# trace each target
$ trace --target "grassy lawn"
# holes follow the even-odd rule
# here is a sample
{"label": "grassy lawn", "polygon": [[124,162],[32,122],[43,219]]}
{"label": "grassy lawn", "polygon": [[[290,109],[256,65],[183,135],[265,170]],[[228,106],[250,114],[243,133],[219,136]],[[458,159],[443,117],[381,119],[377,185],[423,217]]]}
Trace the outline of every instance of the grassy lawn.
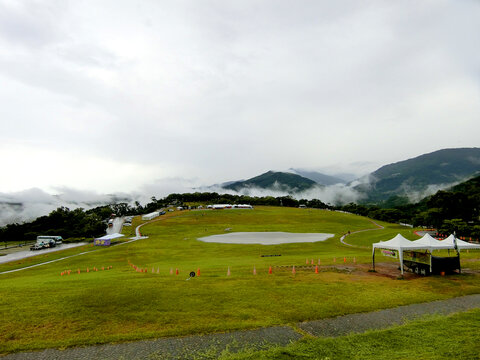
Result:
{"label": "grassy lawn", "polygon": [[[0,353],[51,347],[61,347],[179,335],[198,334],[285,324],[293,324],[297,322],[463,295],[480,292],[479,276],[465,274],[446,277],[427,277],[401,281],[363,271],[348,272],[343,269],[343,257],[352,266],[354,257],[358,263],[370,263],[371,248],[344,246],[339,241],[340,235],[350,231],[375,228],[367,218],[329,211],[266,207],[259,207],[253,210],[199,211],[174,212],[142,227],[142,233],[150,238],[123,245],[100,249],[85,255],[18,272],[0,275],[0,312],[4,316],[0,326]],[[204,243],[195,239],[203,236],[225,233],[228,227],[233,231],[334,232],[335,237],[323,242],[265,246]],[[398,232],[397,225],[383,224],[385,229],[349,235],[364,246],[379,240],[388,240]],[[316,274],[311,267],[303,268],[307,259],[321,260],[320,273]],[[186,282],[188,272],[201,270],[201,275]],[[411,229],[402,228],[407,238],[415,238]],[[145,273],[135,272],[130,263],[149,271]],[[2,271],[22,264],[1,264]],[[111,270],[91,271],[93,267],[99,268],[113,266]],[[66,269],[74,270],[71,275],[59,276]],[[128,233],[142,221],[137,218]],[[379,256],[378,261],[395,261]],[[282,255],[277,257],[260,257],[269,254]],[[292,275],[292,265],[296,265],[297,273]],[[67,253],[75,253],[81,249],[72,249]],[[65,252],[48,256],[65,256]],[[267,273],[271,265],[273,274]],[[254,265],[258,275],[253,275]],[[476,254],[469,254],[473,261]],[[228,267],[232,275],[227,276]]]}
{"label": "grassy lawn", "polygon": [[257,351],[251,350],[236,354],[225,354],[220,358],[223,360],[300,359],[315,359],[322,360],[351,359],[360,360],[379,359],[392,360],[396,359],[411,360],[421,359],[425,360],[446,359],[470,360],[479,358],[478,347],[480,340],[480,309],[450,316],[440,316],[430,317],[424,320],[414,321],[404,325],[381,331],[372,331],[362,334],[333,338],[304,339],[286,347],[278,347],[263,351]]}

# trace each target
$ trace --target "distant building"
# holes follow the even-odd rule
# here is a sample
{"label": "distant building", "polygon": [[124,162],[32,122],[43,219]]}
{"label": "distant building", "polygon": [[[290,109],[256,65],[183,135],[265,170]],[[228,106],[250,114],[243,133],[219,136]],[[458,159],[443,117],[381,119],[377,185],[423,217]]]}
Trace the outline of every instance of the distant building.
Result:
{"label": "distant building", "polygon": [[142,216],[142,220],[146,221],[151,220],[159,216],[160,214],[160,212],[156,211],[148,214],[146,214]]}
{"label": "distant building", "polygon": [[245,204],[232,205],[230,204],[215,204],[213,205],[208,205],[207,208],[211,208],[215,210],[224,209],[253,209],[253,206]]}

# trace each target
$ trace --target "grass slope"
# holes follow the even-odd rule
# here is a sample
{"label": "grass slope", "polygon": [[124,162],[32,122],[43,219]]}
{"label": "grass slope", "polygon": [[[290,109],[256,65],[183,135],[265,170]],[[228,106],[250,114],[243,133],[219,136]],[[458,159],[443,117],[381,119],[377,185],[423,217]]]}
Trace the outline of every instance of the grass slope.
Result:
{"label": "grass slope", "polygon": [[[446,278],[434,277],[400,281],[363,272],[347,273],[337,264],[346,256],[350,264],[353,257],[368,264],[371,258],[371,248],[355,248],[342,245],[338,237],[345,232],[375,228],[367,218],[332,211],[260,207],[253,210],[197,211],[174,213],[144,226],[141,231],[150,238],[123,245],[100,249],[85,255],[14,273],[0,275],[0,312],[4,316],[0,326],[0,353],[51,347],[62,347],[168,336],[207,333],[294,323],[300,321],[368,311],[480,292],[480,284],[476,275],[458,275]],[[202,236],[225,233],[226,228],[236,231],[330,232],[337,236],[324,242],[267,246],[203,243],[195,239]],[[396,225],[385,224],[385,229],[352,234],[363,245],[378,239],[387,240],[399,230]],[[322,265],[318,275],[311,268],[302,270],[306,259],[321,259]],[[64,269],[81,270],[81,274],[59,276]],[[87,266],[90,270],[94,267],[113,266],[111,270],[85,272]],[[186,282],[188,272],[201,270],[201,275]],[[137,273],[129,263],[148,269],[148,273]],[[291,268],[279,266],[297,266],[297,275],[292,274]],[[15,263],[3,265],[3,269],[20,266]],[[261,257],[262,254],[282,254],[278,257]],[[171,275],[170,270],[179,268],[180,275]],[[252,273],[254,265],[258,271],[256,277]],[[273,267],[273,274],[268,274],[269,265]],[[226,276],[229,267],[232,276]]]}

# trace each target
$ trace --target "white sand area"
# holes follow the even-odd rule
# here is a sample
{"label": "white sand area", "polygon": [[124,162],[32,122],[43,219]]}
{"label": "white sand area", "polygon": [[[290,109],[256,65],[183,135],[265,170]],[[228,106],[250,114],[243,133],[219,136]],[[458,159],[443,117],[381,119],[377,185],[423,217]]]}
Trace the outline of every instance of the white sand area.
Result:
{"label": "white sand area", "polygon": [[225,234],[209,236],[207,237],[198,238],[199,241],[217,243],[240,244],[250,244],[273,245],[292,243],[296,243],[317,242],[326,240],[334,236],[334,234],[326,233],[297,233],[275,232],[234,232]]}

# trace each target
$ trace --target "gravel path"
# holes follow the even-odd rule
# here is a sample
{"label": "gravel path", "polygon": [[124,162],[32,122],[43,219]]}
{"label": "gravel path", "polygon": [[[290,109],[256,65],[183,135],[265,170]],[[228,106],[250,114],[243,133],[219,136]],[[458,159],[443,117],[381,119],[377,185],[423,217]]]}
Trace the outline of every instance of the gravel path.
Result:
{"label": "gravel path", "polygon": [[351,333],[360,333],[369,330],[383,329],[396,325],[402,324],[409,320],[417,319],[425,315],[438,314],[446,315],[451,313],[465,311],[476,308],[480,308],[480,294],[475,294],[466,296],[445,300],[409,305],[367,313],[352,314],[343,316],[315,321],[306,322],[299,324],[299,328],[314,336],[329,337],[342,336]]}
{"label": "gravel path", "polygon": [[[299,340],[303,336],[292,328],[287,326],[280,326],[253,330],[232,332],[223,334],[213,334],[201,336],[192,336],[180,338],[166,338],[118,344],[108,344],[95,346],[71,348],[66,350],[47,349],[42,351],[34,352],[11,354],[1,358],[3,360],[40,360],[63,359],[76,360],[97,359],[136,360],[171,359],[214,358],[224,350],[228,348],[231,352],[247,347],[259,349],[274,345],[286,345],[291,342]],[[448,314],[480,308],[480,293],[451,299],[410,305],[367,313],[354,314],[315,321],[304,322],[297,324],[300,329],[314,336],[330,337],[341,336],[351,333],[358,333],[370,330],[387,328],[396,324],[401,324],[408,320],[417,319],[425,315],[434,314]]]}
{"label": "gravel path", "polygon": [[63,351],[51,349],[35,352],[11,354],[1,358],[3,360],[50,360],[55,359],[82,360],[93,359],[98,360],[117,359],[131,360],[176,359],[188,359],[215,354],[220,354],[226,347],[232,351],[241,349],[247,346],[258,349],[273,345],[286,345],[292,341],[298,340],[303,336],[289,327],[274,327],[255,330],[241,331],[222,334],[215,334],[200,336],[192,336],[180,338],[167,338],[118,344],[110,344],[85,347],[71,348]]}

